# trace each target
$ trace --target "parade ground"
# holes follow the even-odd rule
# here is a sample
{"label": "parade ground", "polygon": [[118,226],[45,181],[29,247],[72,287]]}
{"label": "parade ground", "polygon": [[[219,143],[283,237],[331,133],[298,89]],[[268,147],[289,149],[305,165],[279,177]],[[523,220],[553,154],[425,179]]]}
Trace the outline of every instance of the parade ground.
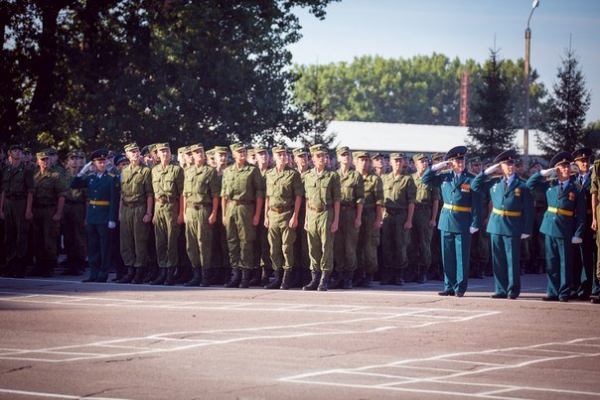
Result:
{"label": "parade ground", "polygon": [[91,283],[83,284],[74,278],[32,279],[0,279],[0,399],[57,398],[158,399],[350,399],[413,398],[574,399],[600,398],[600,307],[589,302],[549,303],[539,300],[545,290],[545,275],[524,275],[524,292],[518,300],[492,300],[493,278],[471,281],[465,298],[439,297],[442,284],[436,280],[423,285],[410,283],[401,288],[376,285],[373,289],[335,290],[316,292],[246,289],[164,287]]}

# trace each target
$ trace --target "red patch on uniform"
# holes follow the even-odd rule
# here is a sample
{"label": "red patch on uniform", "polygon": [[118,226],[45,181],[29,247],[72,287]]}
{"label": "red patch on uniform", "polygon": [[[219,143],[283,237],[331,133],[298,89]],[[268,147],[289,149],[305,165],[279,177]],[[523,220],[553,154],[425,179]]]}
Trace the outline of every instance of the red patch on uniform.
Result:
{"label": "red patch on uniform", "polygon": [[521,194],[521,190],[520,188],[516,188],[515,191],[515,196],[520,196]]}
{"label": "red patch on uniform", "polygon": [[569,194],[569,200],[571,201],[575,201],[575,193],[571,192]]}
{"label": "red patch on uniform", "polygon": [[468,184],[461,184],[461,191],[464,192],[470,192],[471,188],[472,187]]}

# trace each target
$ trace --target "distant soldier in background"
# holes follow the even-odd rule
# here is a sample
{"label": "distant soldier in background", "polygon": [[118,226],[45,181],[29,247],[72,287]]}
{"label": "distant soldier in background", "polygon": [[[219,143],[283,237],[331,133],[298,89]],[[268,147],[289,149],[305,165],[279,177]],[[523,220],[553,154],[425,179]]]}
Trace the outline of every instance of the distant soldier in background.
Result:
{"label": "distant soldier in background", "polygon": [[[490,195],[489,190],[484,190],[480,192],[482,204],[482,208],[483,228],[472,235],[470,257],[470,278],[485,279],[485,268],[489,261],[490,249],[490,237],[486,230],[490,214]],[[482,161],[480,157],[473,157],[469,159],[469,172],[476,177],[482,170]]]}
{"label": "distant soldier in background", "polygon": [[86,200],[87,196],[86,189],[74,189],[70,187],[72,182],[75,178],[83,166],[81,163],[85,158],[85,154],[77,150],[68,153],[67,171],[63,176],[67,189],[65,192],[65,204],[63,210],[63,215],[62,222],[66,254],[67,255],[65,265],[67,268],[62,275],[82,275],[85,263],[86,254],[85,247],[85,229],[84,225],[86,212]]}
{"label": "distant soldier in background", "polygon": [[[223,284],[229,282],[231,275],[231,264],[229,258],[229,254],[226,230],[223,224],[223,214],[220,204],[217,211],[217,220],[214,225],[213,230],[213,263],[216,269],[212,282]],[[224,170],[226,169],[228,160],[228,148],[224,146],[216,146],[212,151],[214,158],[215,170],[219,184],[222,190],[222,182]]]}
{"label": "distant soldier in background", "polygon": [[[264,224],[265,213],[261,213],[261,217],[257,228],[257,238],[254,243],[254,255],[255,259],[254,268],[254,275],[250,282],[250,286],[259,286],[263,287],[269,284],[269,279],[272,273],[272,265],[269,246],[268,231]],[[256,159],[255,166],[258,168],[264,183],[266,186],[266,174],[269,167],[270,158],[267,149],[261,146],[253,148]]]}
{"label": "distant soldier in background", "polygon": [[[308,236],[304,222],[306,218],[306,197],[302,196],[300,209],[298,215],[298,219],[299,223],[296,229],[296,238],[294,252],[295,261],[294,263],[297,279],[296,285],[302,287],[310,282],[310,260],[308,246]],[[294,161],[304,186],[304,178],[310,169],[307,151],[305,148],[298,148],[293,150]]]}

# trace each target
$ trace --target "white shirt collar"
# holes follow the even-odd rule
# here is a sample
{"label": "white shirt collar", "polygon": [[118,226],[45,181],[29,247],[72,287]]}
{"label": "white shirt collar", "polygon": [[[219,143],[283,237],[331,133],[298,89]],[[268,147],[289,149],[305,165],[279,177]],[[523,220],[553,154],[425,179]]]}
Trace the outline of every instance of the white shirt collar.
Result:
{"label": "white shirt collar", "polygon": [[507,186],[511,184],[516,178],[516,174],[514,174],[510,175],[507,179],[506,177]]}

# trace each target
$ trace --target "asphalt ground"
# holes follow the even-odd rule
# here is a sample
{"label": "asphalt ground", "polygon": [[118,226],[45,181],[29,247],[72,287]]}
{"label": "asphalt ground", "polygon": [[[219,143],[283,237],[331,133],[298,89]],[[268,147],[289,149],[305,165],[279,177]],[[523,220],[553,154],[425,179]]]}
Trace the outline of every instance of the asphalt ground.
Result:
{"label": "asphalt ground", "polygon": [[377,285],[371,289],[335,290],[315,292],[245,289],[165,287],[91,283],[83,284],[73,278],[23,279],[0,278],[0,398],[20,399],[37,398],[222,399],[346,399],[413,398],[577,399],[600,398],[600,307],[589,302],[549,303],[539,300],[545,290],[545,275],[524,275],[524,292],[518,300],[490,300],[494,279],[472,280],[465,298],[442,298],[436,293],[443,288],[440,281],[398,287]]}

